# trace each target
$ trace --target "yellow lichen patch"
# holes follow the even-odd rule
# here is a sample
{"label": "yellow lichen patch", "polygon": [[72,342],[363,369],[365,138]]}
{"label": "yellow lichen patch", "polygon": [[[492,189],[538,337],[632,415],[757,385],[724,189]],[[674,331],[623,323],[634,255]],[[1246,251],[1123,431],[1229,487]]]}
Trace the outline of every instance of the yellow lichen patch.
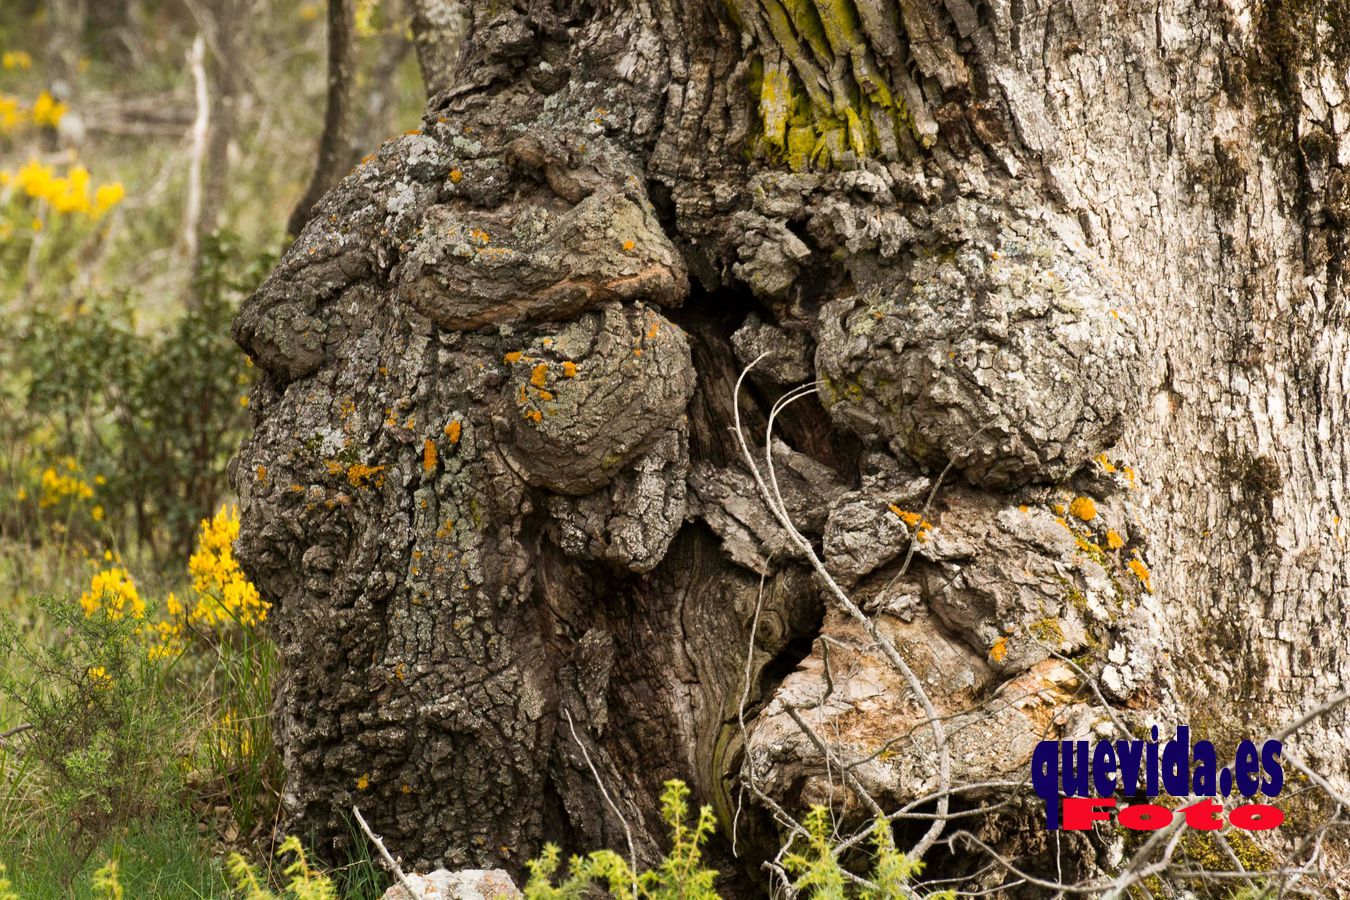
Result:
{"label": "yellow lichen patch", "polygon": [[571,361],[565,361],[562,365],[563,375],[568,378],[574,378],[577,374],[577,367],[575,363]]}
{"label": "yellow lichen patch", "polygon": [[1128,566],[1130,569],[1140,581],[1147,592],[1152,593],[1151,582],[1151,573],[1143,561],[1136,556],[1128,561]]}
{"label": "yellow lichen patch", "polygon": [[1105,473],[1112,474],[1117,471],[1116,466],[1112,464],[1106,454],[1102,453],[1096,457],[1096,461]]}
{"label": "yellow lichen patch", "polygon": [[461,438],[462,428],[462,423],[458,420],[453,420],[444,427],[444,432],[451,444],[457,444]]}
{"label": "yellow lichen patch", "polygon": [[540,363],[533,367],[530,379],[530,383],[535,387],[541,389],[545,387],[547,382],[548,367],[548,363]]}
{"label": "yellow lichen patch", "polygon": [[258,481],[266,481],[268,472],[266,467],[262,465],[257,466],[255,474]]}
{"label": "yellow lichen patch", "polygon": [[428,473],[434,471],[437,465],[437,447],[432,439],[428,438],[424,441],[423,456],[423,470]]}
{"label": "yellow lichen patch", "polygon": [[463,176],[462,171],[458,168],[450,170],[449,177],[452,183],[459,183]]}
{"label": "yellow lichen patch", "polygon": [[553,393],[545,389],[540,389],[538,392],[538,400],[547,402],[555,399]]}
{"label": "yellow lichen patch", "polygon": [[368,789],[370,784],[369,774],[364,773],[356,779],[356,787],[358,791],[364,791]]}
{"label": "yellow lichen patch", "polygon": [[1122,471],[1130,487],[1133,488],[1136,486],[1136,478],[1135,471],[1132,467],[1124,466]]}
{"label": "yellow lichen patch", "polygon": [[653,321],[650,325],[646,333],[646,338],[650,340],[656,338],[659,332],[660,325],[659,321]]}
{"label": "yellow lichen patch", "polygon": [[1027,514],[1029,511],[1029,507],[1024,504],[1018,507],[1020,513]]}
{"label": "yellow lichen patch", "polygon": [[532,409],[524,412],[524,417],[538,425],[542,420],[542,413],[538,410]]}
{"label": "yellow lichen patch", "polygon": [[511,351],[513,352],[506,353],[503,358],[504,363],[513,365],[521,361],[523,357],[523,353],[520,351]]}
{"label": "yellow lichen patch", "polygon": [[1096,517],[1097,513],[1095,503],[1090,497],[1082,496],[1078,496],[1071,503],[1069,509],[1073,515],[1084,521],[1090,521]]}
{"label": "yellow lichen patch", "polygon": [[1050,508],[1053,513],[1058,516],[1062,516],[1066,510],[1062,503],[1053,503]]}
{"label": "yellow lichen patch", "polygon": [[1003,662],[1007,654],[1007,641],[1006,637],[1000,636],[993,644],[989,652],[989,656],[992,661],[998,663]]}
{"label": "yellow lichen patch", "polygon": [[1124,546],[1125,541],[1121,535],[1113,529],[1108,529],[1106,536],[1107,547],[1112,550],[1117,550]]}

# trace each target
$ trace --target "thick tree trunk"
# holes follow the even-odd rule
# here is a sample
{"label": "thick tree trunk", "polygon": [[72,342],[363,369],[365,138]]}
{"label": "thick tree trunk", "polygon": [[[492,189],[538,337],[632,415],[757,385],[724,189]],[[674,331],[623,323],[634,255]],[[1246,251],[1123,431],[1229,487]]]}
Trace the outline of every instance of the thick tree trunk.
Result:
{"label": "thick tree trunk", "polygon": [[[774,461],[788,511],[833,573],[907,658],[948,723],[954,782],[1022,776],[1035,739],[1091,729],[1093,696],[1057,654],[1075,656],[1130,723],[1185,721],[1225,747],[1346,687],[1347,324],[1341,275],[1350,141],[1344,2],[1044,2],[684,2],[509,7],[475,2],[452,84],[429,105],[423,132],[392,140],[321,202],[309,227],[240,315],[236,336],[266,374],[253,394],[256,428],[234,470],[246,517],[240,550],[275,611],[284,667],[276,719],[290,820],[341,844],[352,803],[409,861],[516,867],[547,838],[577,849],[623,845],[623,825],[603,801],[580,744],[622,809],[645,857],[660,845],[654,802],[663,778],[684,777],[716,809],[747,865],[719,860],[743,894],[755,891],[754,849],[773,837],[746,779],[790,810],[830,798],[862,813],[819,752],[818,740],[888,809],[938,788],[938,754],[910,689],[816,580],[760,497],[731,429],[733,384],[742,367],[766,351],[741,398],[747,437],[760,444],[769,407],[789,386],[819,378],[819,391],[779,415]],[[1348,775],[1343,709],[1294,743],[1334,779]],[[986,834],[1054,873],[1030,809],[992,819]],[[929,873],[964,872],[965,861],[933,851]]]}

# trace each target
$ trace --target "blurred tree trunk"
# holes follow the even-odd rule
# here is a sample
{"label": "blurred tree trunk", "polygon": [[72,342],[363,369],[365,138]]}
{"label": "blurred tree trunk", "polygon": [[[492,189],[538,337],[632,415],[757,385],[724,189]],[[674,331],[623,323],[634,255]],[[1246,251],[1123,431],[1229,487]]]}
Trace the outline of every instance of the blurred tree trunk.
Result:
{"label": "blurred tree trunk", "polygon": [[287,235],[298,235],[310,216],[314,206],[322,196],[330,190],[347,171],[354,160],[351,144],[353,90],[355,74],[354,0],[328,0],[327,27],[328,40],[326,108],[323,129],[319,139],[316,164],[307,189],[293,211],[287,226]]}
{"label": "blurred tree trunk", "polygon": [[[391,142],[326,197],[288,255],[240,313],[235,335],[266,374],[254,391],[255,432],[234,465],[245,517],[240,552],[275,611],[284,668],[276,715],[290,822],[344,843],[352,803],[409,863],[519,867],[547,838],[572,849],[624,848],[624,825],[602,799],[582,746],[649,859],[662,843],[656,799],[662,779],[681,776],[717,808],[726,835],[739,807],[738,862],[719,849],[732,894],[756,895],[773,830],[743,776],[791,810],[832,799],[846,818],[868,812],[836,776],[840,759],[887,809],[937,788],[937,753],[907,688],[813,578],[758,493],[734,440],[731,393],[740,368],[767,352],[740,400],[752,443],[786,387],[818,379],[820,389],[779,416],[775,467],[796,527],[908,658],[949,724],[956,781],[1022,776],[1036,738],[1087,733],[1095,700],[1050,651],[1079,657],[1121,716],[1185,722],[1225,747],[1344,689],[1350,669],[1346,540],[1350,338],[1343,274],[1350,136],[1344,3],[904,0],[900,3],[602,2],[521,7],[474,1],[456,66],[443,69],[424,3],[417,47],[432,98],[422,131]],[[981,833],[1038,873],[1082,875],[1110,863],[1088,840],[1057,862],[1030,806],[981,819]],[[1295,743],[1344,785],[1348,731],[1343,709]],[[985,861],[934,850],[927,874],[969,874]],[[831,750],[830,765],[791,716],[796,712]]]}
{"label": "blurred tree trunk", "polygon": [[429,97],[452,85],[456,57],[464,26],[464,8],[460,0],[410,0],[412,15],[411,25],[420,69]]}

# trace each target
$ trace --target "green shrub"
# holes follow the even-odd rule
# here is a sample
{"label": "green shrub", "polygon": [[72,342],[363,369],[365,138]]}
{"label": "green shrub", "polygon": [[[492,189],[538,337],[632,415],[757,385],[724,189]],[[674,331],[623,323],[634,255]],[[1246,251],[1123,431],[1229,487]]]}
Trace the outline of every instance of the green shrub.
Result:
{"label": "green shrub", "polygon": [[[204,241],[193,303],[166,327],[144,334],[136,321],[137,298],[127,290],[91,295],[66,303],[26,308],[14,324],[19,339],[0,358],[7,373],[0,388],[14,397],[18,409],[0,406],[0,433],[9,445],[3,460],[9,496],[0,498],[5,533],[36,540],[67,532],[91,547],[108,540],[126,548],[133,539],[151,550],[160,563],[186,555],[199,519],[209,514],[227,493],[226,464],[248,428],[246,392],[253,376],[246,358],[232,342],[229,325],[239,302],[261,279],[274,259],[270,253],[249,253],[232,237],[221,233]],[[53,487],[47,470],[66,480]]]}
{"label": "green shrub", "polygon": [[[145,620],[139,595],[122,583],[121,591],[83,597],[93,614],[70,602],[42,601],[50,632],[42,643],[34,643],[10,622],[0,626],[0,656],[8,661],[0,677],[0,692],[32,728],[25,736],[28,756],[33,765],[27,793],[38,798],[71,847],[93,848],[112,830],[170,807],[181,784],[186,733],[182,711],[166,702],[162,685],[166,660],[148,652],[143,635]],[[26,810],[17,807],[6,812],[24,817]]]}

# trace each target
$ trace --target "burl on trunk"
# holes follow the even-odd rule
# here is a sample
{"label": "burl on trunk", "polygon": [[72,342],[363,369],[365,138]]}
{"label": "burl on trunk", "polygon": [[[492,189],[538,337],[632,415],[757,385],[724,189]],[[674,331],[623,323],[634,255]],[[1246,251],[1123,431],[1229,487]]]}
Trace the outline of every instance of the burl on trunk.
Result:
{"label": "burl on trunk", "polygon": [[[548,839],[576,849],[624,845],[623,826],[595,784],[603,780],[647,859],[661,849],[656,800],[663,779],[685,778],[747,859],[775,838],[756,789],[793,811],[832,798],[844,815],[867,815],[855,786],[892,808],[937,789],[939,753],[914,692],[808,567],[743,461],[731,414],[736,376],[758,358],[739,399],[745,438],[761,457],[770,406],[794,385],[816,388],[777,416],[770,454],[790,518],[840,585],[907,660],[945,721],[953,784],[1021,778],[1035,740],[1089,733],[1107,701],[1132,719],[1186,720],[1215,740],[1240,736],[1346,682],[1347,318],[1342,272],[1350,113],[1342,3],[953,0],[645,0],[557,3],[474,3],[452,77],[423,15],[419,42],[442,66],[421,130],[390,140],[326,197],[286,257],[240,313],[235,335],[265,374],[252,394],[256,428],[233,469],[245,516],[240,552],[275,612],[283,665],[275,715],[291,827],[340,847],[353,803],[409,862],[517,868]],[[1038,815],[1027,806],[988,824],[988,838],[1034,853]],[[1344,712],[1313,733],[1303,750],[1345,776]]]}

